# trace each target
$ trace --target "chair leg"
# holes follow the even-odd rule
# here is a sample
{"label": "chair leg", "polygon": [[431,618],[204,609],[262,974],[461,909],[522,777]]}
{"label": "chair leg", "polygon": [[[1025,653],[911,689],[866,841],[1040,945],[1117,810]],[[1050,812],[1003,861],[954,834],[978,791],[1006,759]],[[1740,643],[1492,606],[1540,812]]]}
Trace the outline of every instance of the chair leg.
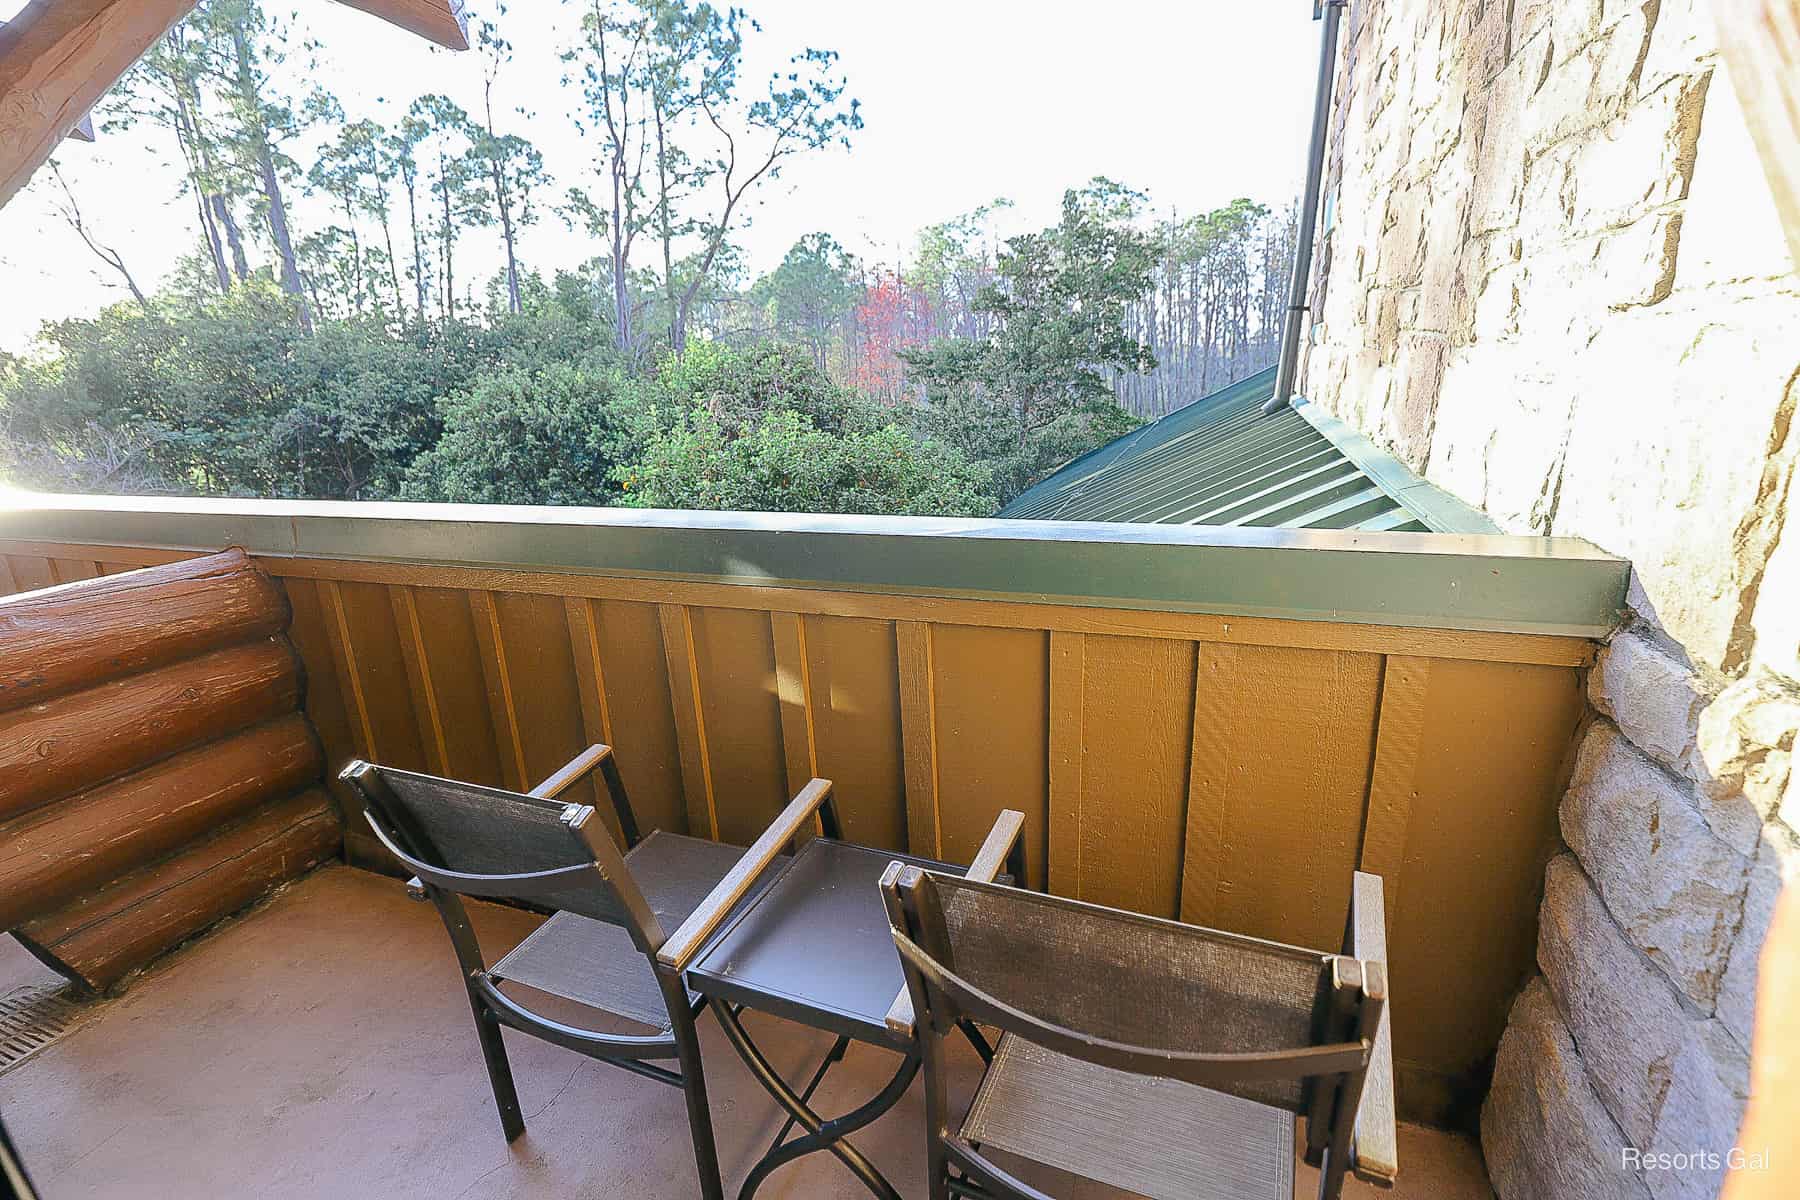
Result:
{"label": "chair leg", "polygon": [[931,1200],[953,1200],[950,1185],[949,1164],[940,1139],[932,1135],[928,1142],[928,1194]]}
{"label": "chair leg", "polygon": [[943,1140],[949,1129],[946,1070],[943,1038],[922,1023],[916,1031],[925,1076],[924,1093],[926,1112],[928,1163],[928,1195],[931,1200],[951,1200],[950,1166]]}
{"label": "chair leg", "polygon": [[499,1023],[475,994],[471,993],[470,999],[480,1044],[506,1141],[511,1143],[524,1132],[525,1127],[515,1085],[506,1054]]}
{"label": "chair leg", "polygon": [[674,1033],[696,1164],[703,1200],[723,1200],[723,1191],[696,1027],[691,1011],[686,1006],[685,989],[677,979],[672,988],[665,981],[664,994],[674,993],[669,999]]}

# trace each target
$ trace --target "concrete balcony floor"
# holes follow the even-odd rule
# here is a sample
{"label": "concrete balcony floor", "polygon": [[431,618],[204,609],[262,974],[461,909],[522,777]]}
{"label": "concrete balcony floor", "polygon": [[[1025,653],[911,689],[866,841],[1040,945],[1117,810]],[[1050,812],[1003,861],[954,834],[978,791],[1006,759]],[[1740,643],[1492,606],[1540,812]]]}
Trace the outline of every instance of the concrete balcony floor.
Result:
{"label": "concrete balcony floor", "polygon": [[[693,1197],[697,1191],[680,1092],[509,1031],[505,1034],[527,1122],[527,1134],[510,1147],[503,1141],[448,944],[431,908],[407,902],[398,882],[345,867],[326,867],[158,964],[121,997],[89,1005],[72,1030],[0,1078],[0,1111],[41,1192],[50,1200],[74,1197],[437,1198],[468,1197]],[[709,1016],[702,1021],[715,1126],[729,1196],[781,1124],[778,1108],[740,1063]],[[1468,1139],[1407,1125],[1401,1132],[1402,1181],[1390,1197],[1444,1200],[1491,1197],[1478,1151]],[[923,1195],[923,1104],[917,1083],[898,1107],[855,1139],[906,1195]],[[829,1155],[813,1155],[777,1171],[758,1194],[769,1199],[868,1195]],[[848,1110],[879,1089],[895,1062],[888,1053],[857,1045],[814,1100],[824,1114]],[[751,1014],[750,1029],[790,1079],[808,1072],[829,1045],[825,1036]],[[472,906],[489,961],[529,932],[539,918],[500,907]],[[0,950],[0,994],[47,976],[7,938]],[[980,1066],[971,1051],[960,1063],[965,1099]],[[1296,1194],[1311,1196],[1315,1178],[1302,1166]],[[1352,1182],[1346,1195],[1377,1196],[1381,1191]]]}

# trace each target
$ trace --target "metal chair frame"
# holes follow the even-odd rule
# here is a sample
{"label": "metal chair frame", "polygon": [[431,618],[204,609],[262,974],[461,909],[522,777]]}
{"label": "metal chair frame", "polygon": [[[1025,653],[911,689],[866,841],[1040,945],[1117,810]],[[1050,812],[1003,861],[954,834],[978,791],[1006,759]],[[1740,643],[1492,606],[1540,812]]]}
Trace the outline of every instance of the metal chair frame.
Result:
{"label": "metal chair frame", "polygon": [[[504,1135],[510,1143],[524,1132],[524,1122],[500,1030],[504,1026],[680,1089],[684,1093],[702,1194],[709,1200],[720,1200],[722,1188],[695,1020],[704,1002],[688,994],[680,967],[658,960],[669,939],[618,845],[597,820],[593,805],[559,802],[555,797],[598,768],[628,850],[640,843],[638,829],[610,747],[595,744],[528,794],[483,788],[355,760],[340,775],[361,798],[369,824],[381,844],[413,875],[408,892],[433,903],[448,933],[464,981]],[[602,911],[613,908],[636,949],[646,956],[668,1012],[668,1032],[648,1035],[617,1034],[569,1025],[534,1010],[503,992],[486,964],[462,898],[467,895],[559,909],[572,888],[592,892]],[[408,816],[387,782],[397,774],[482,793],[496,803],[526,806],[553,813],[567,835],[570,866],[508,874],[473,874],[444,867],[442,853]],[[814,781],[783,813],[746,857],[773,842],[753,872],[735,868],[700,907],[712,911],[729,889],[741,894],[745,883],[733,876],[761,874],[774,850],[787,843],[816,810],[822,823],[835,830],[828,781]],[[665,1059],[677,1059],[676,1071],[656,1063]]]}
{"label": "metal chair frame", "polygon": [[[1320,953],[1321,985],[1313,1003],[1313,1044],[1306,1047],[1236,1053],[1200,1053],[1127,1044],[1039,1018],[978,987],[959,974],[933,873],[894,863],[881,885],[917,1018],[915,1028],[924,1067],[930,1191],[933,1200],[1052,1200],[962,1138],[948,1103],[945,1042],[950,1033],[970,1021],[993,1027],[1057,1054],[1136,1075],[1160,1077],[1217,1089],[1257,1081],[1297,1081],[1301,1086],[1305,1160],[1321,1169],[1318,1196],[1336,1200],[1355,1157],[1353,1147],[1365,1079],[1376,1050],[1386,998],[1385,962]],[[1014,895],[1024,901],[1096,910],[1125,923],[1147,922],[1191,931],[1197,936],[1249,943],[1257,941],[1054,897],[1032,895],[963,880],[955,886]],[[1278,947],[1301,955],[1313,954],[1293,947]]]}

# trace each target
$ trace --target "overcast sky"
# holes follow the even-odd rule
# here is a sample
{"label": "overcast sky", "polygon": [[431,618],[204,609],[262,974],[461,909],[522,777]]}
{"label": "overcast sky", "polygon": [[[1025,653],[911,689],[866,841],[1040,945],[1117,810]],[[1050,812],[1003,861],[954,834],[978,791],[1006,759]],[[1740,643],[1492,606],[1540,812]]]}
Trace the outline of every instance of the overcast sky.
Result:
{"label": "overcast sky", "polygon": [[[894,263],[920,228],[1003,196],[1016,202],[1007,230],[1039,227],[1052,220],[1063,189],[1100,173],[1148,192],[1158,210],[1200,211],[1242,196],[1279,204],[1299,192],[1317,47],[1309,0],[859,0],[743,0],[763,31],[752,36],[748,77],[765,74],[788,54],[807,46],[836,49],[867,123],[852,146],[796,161],[762,194],[750,227],[734,234],[757,273],[774,265],[797,237],[823,229],[866,258]],[[94,233],[120,251],[147,290],[196,245],[192,201],[179,195],[178,151],[164,132],[141,129],[63,145],[57,156]],[[472,110],[479,106],[481,72],[472,55],[451,54],[329,0],[295,0],[295,34],[321,44],[317,81],[340,96],[350,116],[394,120],[420,93],[444,91]],[[91,313],[124,294],[57,215],[47,167],[0,214],[0,349],[22,350],[44,319]],[[517,52],[499,85],[505,105],[530,111],[510,126],[537,142],[558,185],[593,183],[594,147],[573,129],[558,54],[574,39],[578,9],[552,0],[512,0],[499,24]],[[580,262],[596,249],[548,215],[520,241],[525,265],[546,270]],[[468,237],[464,278],[487,277],[499,263],[498,239],[477,231]],[[300,233],[328,219],[318,201],[294,201]],[[0,19],[16,14],[24,0],[0,0]],[[296,54],[282,81],[292,84],[301,65]]]}

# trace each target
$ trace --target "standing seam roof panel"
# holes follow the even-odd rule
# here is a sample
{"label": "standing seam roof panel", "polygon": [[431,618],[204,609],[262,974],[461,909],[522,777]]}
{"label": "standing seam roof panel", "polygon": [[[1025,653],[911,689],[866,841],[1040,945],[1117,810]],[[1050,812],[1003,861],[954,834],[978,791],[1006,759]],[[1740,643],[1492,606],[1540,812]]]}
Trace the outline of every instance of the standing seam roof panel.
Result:
{"label": "standing seam roof panel", "polygon": [[1394,531],[1497,532],[1487,517],[1423,480],[1343,424],[1299,400],[1268,415],[1261,408],[1273,393],[1276,370],[1272,367],[1230,385],[1071,461],[1000,509],[1002,518]]}

